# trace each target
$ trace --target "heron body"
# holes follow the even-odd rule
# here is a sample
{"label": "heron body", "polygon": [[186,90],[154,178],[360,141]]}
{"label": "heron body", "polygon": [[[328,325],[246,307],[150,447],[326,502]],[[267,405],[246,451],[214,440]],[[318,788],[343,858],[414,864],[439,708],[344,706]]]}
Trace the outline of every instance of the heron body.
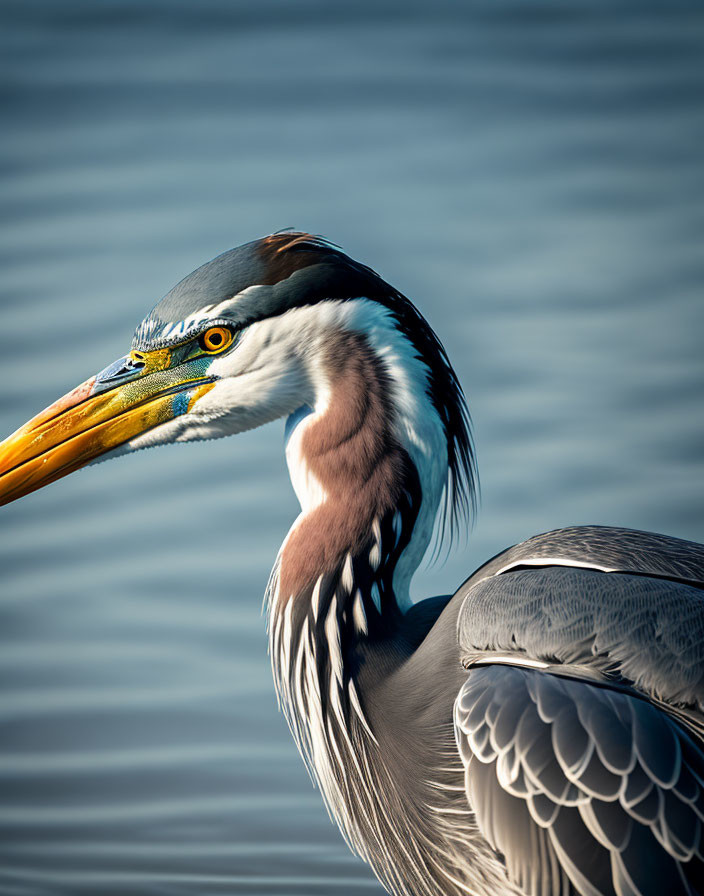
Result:
{"label": "heron body", "polygon": [[283,232],[225,253],[181,281],[137,327],[132,351],[40,414],[0,445],[0,498],[4,504],[98,458],[160,444],[229,435],[286,417],[286,457],[302,511],[283,542],[266,591],[269,641],[276,690],[291,731],[334,821],[391,893],[412,896],[501,896],[505,894],[609,896],[704,893],[704,546],[664,536],[606,527],[578,527],[538,536],[501,554],[472,575],[455,595],[410,603],[409,583],[430,542],[437,513],[445,513],[452,528],[474,507],[475,465],[464,397],[449,360],[429,325],[410,302],[370,270],[319,237]]}

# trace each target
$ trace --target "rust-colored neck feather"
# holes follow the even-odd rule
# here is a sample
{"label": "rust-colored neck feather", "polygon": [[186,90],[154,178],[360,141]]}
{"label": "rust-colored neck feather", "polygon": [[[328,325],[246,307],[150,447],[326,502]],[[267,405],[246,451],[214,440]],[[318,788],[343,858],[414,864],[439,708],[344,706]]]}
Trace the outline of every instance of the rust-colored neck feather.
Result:
{"label": "rust-colored neck feather", "polygon": [[417,482],[417,476],[409,457],[394,435],[388,376],[362,334],[338,331],[330,338],[321,361],[322,373],[328,384],[328,400],[325,407],[308,420],[300,442],[300,461],[320,487],[325,499],[301,517],[287,539],[280,558],[279,593],[283,600],[301,593],[319,577],[341,567],[346,556],[356,557],[366,546],[381,522],[395,511],[404,492]]}

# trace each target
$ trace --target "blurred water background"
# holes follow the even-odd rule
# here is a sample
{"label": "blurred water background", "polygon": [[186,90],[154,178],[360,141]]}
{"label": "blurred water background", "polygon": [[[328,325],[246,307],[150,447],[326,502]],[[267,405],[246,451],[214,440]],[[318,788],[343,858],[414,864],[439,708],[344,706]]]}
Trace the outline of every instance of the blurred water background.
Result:
{"label": "blurred water background", "polygon": [[[560,525],[595,522],[631,526],[703,541],[704,229],[704,11],[699,3],[537,2],[416,3],[412,0],[131,2],[4,0],[0,8],[1,186],[0,429],[3,435],[128,349],[133,328],[173,283],[221,250],[289,225],[324,234],[373,267],[417,302],[443,340],[470,397],[484,497],[470,541],[416,579],[417,596],[453,590],[480,562],[517,540]],[[269,567],[297,509],[282,456],[283,423],[231,440],[161,449],[90,468],[2,510],[0,521],[0,891],[3,896],[205,894],[380,894],[380,888],[330,824],[275,706],[260,607]]]}

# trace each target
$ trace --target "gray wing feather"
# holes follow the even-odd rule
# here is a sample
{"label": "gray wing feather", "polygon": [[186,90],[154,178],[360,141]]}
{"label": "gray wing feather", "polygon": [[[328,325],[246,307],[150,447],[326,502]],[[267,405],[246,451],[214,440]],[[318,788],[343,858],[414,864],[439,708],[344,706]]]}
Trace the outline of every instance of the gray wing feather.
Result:
{"label": "gray wing feather", "polygon": [[468,663],[493,652],[510,652],[551,663],[572,664],[583,674],[590,669],[618,676],[655,698],[674,704],[685,704],[700,712],[704,706],[704,590],[674,581],[640,575],[603,573],[588,569],[555,566],[543,569],[523,569],[477,580],[465,592],[458,618],[458,633],[461,656]]}
{"label": "gray wing feather", "polygon": [[581,526],[564,528],[535,536],[499,554],[474,573],[465,586],[469,586],[478,580],[525,566],[563,565],[642,575],[679,581],[690,584],[704,585],[704,545],[659,534],[615,527],[595,526]]}
{"label": "gray wing feather", "polygon": [[472,669],[455,702],[455,734],[465,770],[466,792],[483,836],[505,857],[508,873],[531,896],[577,893],[587,896],[683,894],[704,893],[704,752],[672,718],[638,695],[545,672],[498,665]]}

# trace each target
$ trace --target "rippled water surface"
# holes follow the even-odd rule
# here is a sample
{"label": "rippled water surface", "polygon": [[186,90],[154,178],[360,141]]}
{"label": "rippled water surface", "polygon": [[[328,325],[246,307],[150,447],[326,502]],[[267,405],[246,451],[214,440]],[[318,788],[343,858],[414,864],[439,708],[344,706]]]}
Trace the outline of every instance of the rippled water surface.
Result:
{"label": "rippled water surface", "polygon": [[[289,225],[326,234],[412,296],[444,340],[471,400],[484,500],[469,543],[416,578],[417,596],[451,590],[484,558],[536,532],[571,523],[612,522],[704,541],[702,436],[704,232],[704,14],[699,4],[552,3],[274,2],[6,2],[0,8],[2,231],[0,242],[0,422],[3,434],[128,349],[132,330],[155,301],[192,268],[231,246]],[[2,510],[0,518],[0,894],[53,894],[380,894],[380,888],[330,824],[275,707],[260,605],[271,561],[297,510],[283,461],[281,423],[232,440],[162,449],[90,468]]]}

